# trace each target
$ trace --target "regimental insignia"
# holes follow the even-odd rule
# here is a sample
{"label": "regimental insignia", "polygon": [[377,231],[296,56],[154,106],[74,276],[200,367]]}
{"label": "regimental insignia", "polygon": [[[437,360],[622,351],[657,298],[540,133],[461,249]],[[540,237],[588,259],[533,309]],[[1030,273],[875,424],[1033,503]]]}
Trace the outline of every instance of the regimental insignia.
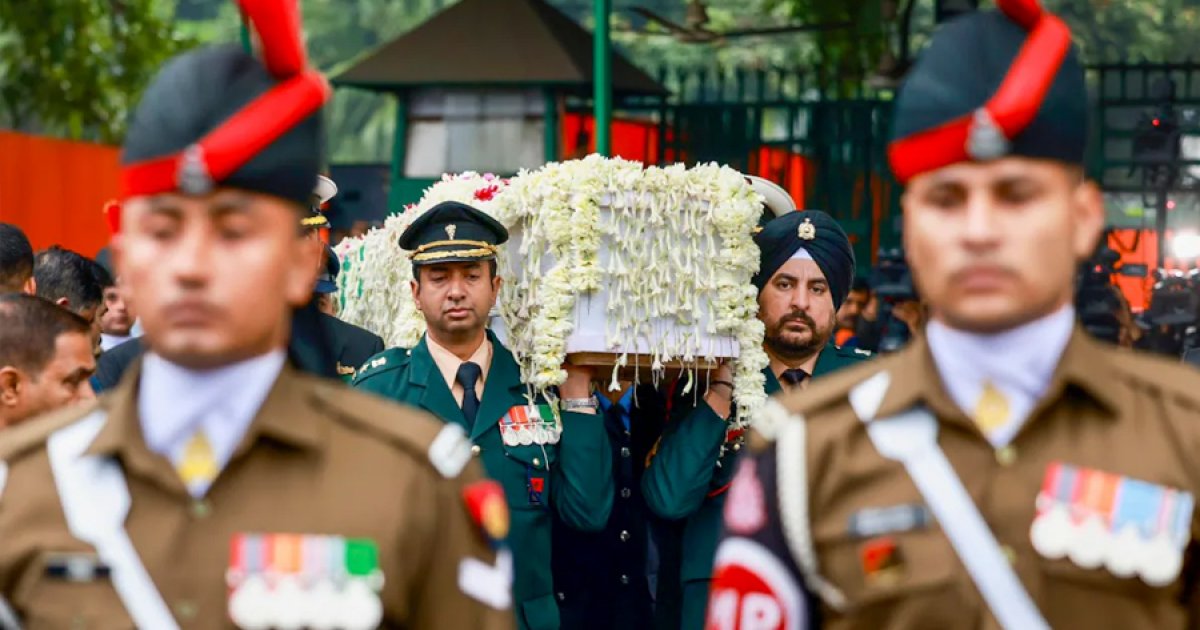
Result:
{"label": "regimental insignia", "polygon": [[197,144],[192,144],[183,153],[176,176],[177,184],[181,191],[190,195],[204,195],[212,191],[215,185],[207,166],[203,148]]}
{"label": "regimental insignia", "polygon": [[893,583],[901,577],[904,564],[903,556],[895,539],[887,536],[867,541],[860,546],[860,560],[865,581],[872,585],[884,585]]}
{"label": "regimental insignia", "polygon": [[969,129],[966,148],[969,155],[972,159],[981,161],[996,159],[1008,154],[1010,147],[1010,142],[986,108],[980,107],[975,111],[971,125]]}
{"label": "regimental insignia", "polygon": [[485,537],[493,544],[498,544],[508,535],[510,524],[509,513],[502,486],[498,482],[491,480],[484,480],[467,485],[463,490],[463,497],[469,514]]}
{"label": "regimental insignia", "polygon": [[445,229],[448,237],[451,241],[455,238],[457,227],[455,224],[448,224]]}
{"label": "regimental insignia", "polygon": [[801,240],[810,241],[815,239],[817,234],[816,227],[811,221],[812,220],[806,218],[802,224],[798,226],[798,236]]}
{"label": "regimental insignia", "polygon": [[508,446],[557,444],[561,435],[561,423],[550,405],[513,406],[498,422],[504,444]]}
{"label": "regimental insignia", "polygon": [[228,612],[233,622],[243,628],[341,628],[347,630],[367,630],[379,627],[383,619],[383,608],[379,595],[384,583],[384,577],[379,565],[379,552],[375,541],[331,536],[278,534],[237,534],[231,541],[230,563],[226,578],[229,594]]}
{"label": "regimental insignia", "polygon": [[1037,515],[1031,526],[1030,535],[1033,546],[1040,555],[1053,560],[1066,558],[1081,568],[1090,569],[1105,568],[1120,579],[1136,576],[1150,586],[1163,587],[1176,581],[1182,568],[1184,551],[1189,539],[1194,500],[1191,493],[1098,470],[1053,463],[1047,467],[1042,488],[1036,499]]}
{"label": "regimental insignia", "polygon": [[380,357],[370,361],[370,368],[377,368],[383,366],[387,364],[387,357]]}

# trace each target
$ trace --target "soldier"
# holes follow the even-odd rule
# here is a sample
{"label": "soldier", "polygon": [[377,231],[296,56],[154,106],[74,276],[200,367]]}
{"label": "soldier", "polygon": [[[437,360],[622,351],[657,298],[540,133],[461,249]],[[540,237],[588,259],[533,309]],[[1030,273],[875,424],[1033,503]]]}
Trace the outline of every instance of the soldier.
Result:
{"label": "soldier", "polygon": [[1194,628],[1200,618],[1194,498],[1200,484],[1194,456],[1200,444],[1200,375],[1173,363],[1103,345],[1080,331],[1071,305],[1077,264],[1092,252],[1105,218],[1099,186],[1084,177],[1087,99],[1084,75],[1065,24],[1032,1],[1000,0],[1000,11],[974,12],[942,26],[898,94],[890,161],[897,178],[905,183],[903,236],[914,278],[933,315],[924,337],[895,355],[836,376],[774,406],[757,424],[774,443],[755,443],[730,489],[708,627],[733,628],[753,618],[764,627],[887,628]]}
{"label": "soldier", "polygon": [[559,412],[540,399],[531,403],[516,360],[485,326],[502,282],[496,275],[495,249],[509,238],[505,228],[483,212],[459,202],[444,202],[427,211],[407,228],[398,241],[402,249],[410,252],[415,274],[411,289],[428,325],[427,333],[414,349],[392,348],[372,360],[359,371],[354,386],[434,413],[446,423],[469,433],[474,455],[482,459],[487,475],[503,484],[513,518],[510,539],[515,564],[514,593],[519,627],[540,630],[559,627],[560,621],[551,578],[551,509],[569,525],[589,532],[604,528],[613,503],[612,462],[603,418],[596,415],[598,403],[591,393],[591,371],[571,365],[564,366],[569,376],[561,387],[561,424],[555,420]]}
{"label": "soldier", "polygon": [[[843,349],[832,344],[837,311],[849,291],[855,264],[848,237],[834,219],[820,211],[793,211],[771,220],[755,238],[761,253],[760,272],[752,279],[759,292],[759,316],[766,328],[764,347],[772,362],[764,370],[767,394],[807,387],[809,380],[857,363],[871,355],[863,350]],[[703,626],[714,554],[720,530],[721,510],[734,468],[733,461],[742,442],[741,432],[728,429],[733,406],[732,368],[722,364],[697,405],[695,394],[675,393],[668,424],[643,476],[643,491],[650,510],[666,520],[686,519],[682,545],[682,628],[690,630]]]}
{"label": "soldier", "polygon": [[339,383],[304,376],[288,365],[285,353],[291,308],[309,300],[318,262],[295,227],[316,178],[321,139],[321,107],[330,93],[323,77],[305,67],[295,1],[242,3],[264,42],[264,64],[232,45],[194,50],[174,59],[154,78],[132,120],[122,153],[123,225],[114,239],[115,264],[143,318],[148,352],[100,403],[38,419],[0,435],[0,595],[29,628],[103,627],[108,628],[440,628],[511,627],[507,552],[490,544],[503,535],[507,517],[498,486],[482,478],[462,431],[448,430],[427,415],[353,392]]}

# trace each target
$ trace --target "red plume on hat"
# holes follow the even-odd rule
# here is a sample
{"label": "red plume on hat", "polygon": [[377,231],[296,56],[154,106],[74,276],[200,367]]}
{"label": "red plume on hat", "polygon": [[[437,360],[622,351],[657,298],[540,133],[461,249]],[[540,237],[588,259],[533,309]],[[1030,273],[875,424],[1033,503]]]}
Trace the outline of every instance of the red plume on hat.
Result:
{"label": "red plume on hat", "polygon": [[262,61],[268,71],[279,82],[182,151],[125,165],[121,173],[122,197],[158,194],[178,190],[204,189],[204,184],[223,181],[294,127],[317,111],[329,98],[331,90],[322,74],[309,66],[302,38],[299,0],[237,0],[241,10],[253,27],[261,44]]}
{"label": "red plume on hat", "polygon": [[1071,33],[1061,19],[1043,10],[1039,0],[997,0],[997,5],[1002,13],[1029,33],[998,88],[986,103],[973,112],[933,128],[895,140],[889,147],[889,160],[897,180],[903,183],[917,175],[959,162],[970,160],[994,159],[1005,154],[1010,141],[1025,129],[1036,117],[1071,46]]}

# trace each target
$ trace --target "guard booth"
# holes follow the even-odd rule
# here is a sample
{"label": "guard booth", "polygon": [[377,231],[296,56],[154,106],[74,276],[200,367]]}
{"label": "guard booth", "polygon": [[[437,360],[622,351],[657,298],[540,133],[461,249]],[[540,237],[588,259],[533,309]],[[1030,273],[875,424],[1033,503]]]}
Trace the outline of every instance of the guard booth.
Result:
{"label": "guard booth", "polygon": [[[418,200],[423,190],[446,173],[474,171],[508,175],[573,155],[564,155],[560,131],[567,101],[589,98],[592,93],[593,35],[543,0],[462,0],[407,33],[373,51],[333,79],[334,86],[392,94],[398,101],[389,181],[388,210],[393,213]],[[664,99],[668,93],[661,85],[622,56],[613,53],[611,79],[615,99]]]}

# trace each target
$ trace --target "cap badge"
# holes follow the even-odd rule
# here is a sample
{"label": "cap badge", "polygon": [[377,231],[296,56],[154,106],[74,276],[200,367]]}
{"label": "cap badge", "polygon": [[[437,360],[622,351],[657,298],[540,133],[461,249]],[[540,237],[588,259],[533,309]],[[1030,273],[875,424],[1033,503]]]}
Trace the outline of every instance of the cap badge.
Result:
{"label": "cap badge", "polygon": [[211,192],[214,187],[214,183],[205,161],[204,150],[199,144],[192,144],[184,151],[177,174],[177,183],[180,190],[188,195],[202,195]]}
{"label": "cap badge", "polygon": [[450,224],[446,226],[445,230],[447,234],[449,239],[454,240],[457,228],[456,224]]}
{"label": "cap badge", "polygon": [[815,239],[817,233],[816,226],[812,224],[811,219],[806,218],[802,224],[798,228],[798,236],[801,240],[810,241]]}
{"label": "cap badge", "polygon": [[981,107],[975,111],[972,122],[968,132],[967,145],[967,152],[973,160],[990,160],[1002,157],[1010,151],[1010,142],[986,108]]}

